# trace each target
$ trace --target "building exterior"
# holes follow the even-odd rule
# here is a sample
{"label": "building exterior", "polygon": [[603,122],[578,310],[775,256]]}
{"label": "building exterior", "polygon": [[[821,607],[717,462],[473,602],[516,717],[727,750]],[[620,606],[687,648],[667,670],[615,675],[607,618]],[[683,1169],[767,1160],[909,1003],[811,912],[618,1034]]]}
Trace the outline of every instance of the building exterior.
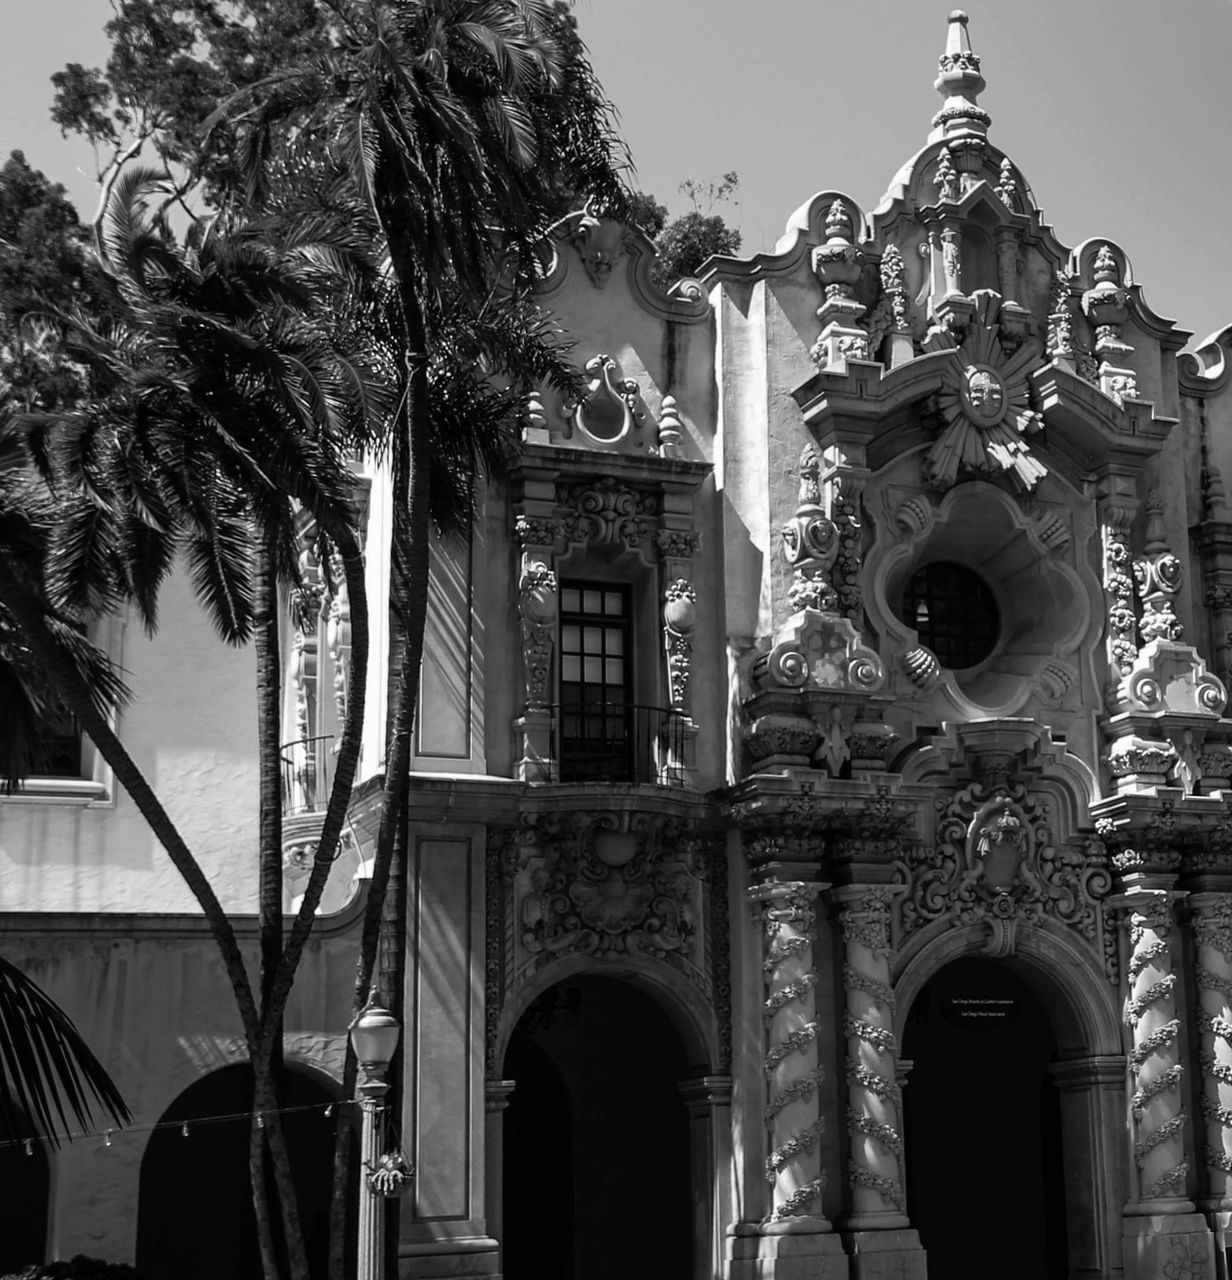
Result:
{"label": "building exterior", "polygon": [[[949,20],[932,131],[872,210],[825,190],[794,214],[774,253],[710,264],[665,296],[650,283],[651,245],[639,232],[584,211],[557,227],[542,293],[586,362],[590,391],[579,404],[544,395],[527,405],[522,456],[492,491],[470,544],[437,547],[413,793],[403,1140],[419,1171],[414,1193],[398,1204],[403,1275],[759,1280],[1008,1277],[1226,1277],[1232,1186],[1232,720],[1225,716],[1232,630],[1232,326],[1185,355],[1190,334],[1150,310],[1122,247],[1101,238],[1060,245],[1017,166],[990,139],[979,63],[959,13]],[[65,1003],[132,1100],[139,1130],[36,1158],[47,1179],[49,1249],[136,1260],[157,1277],[204,1268],[208,1238],[176,1257],[158,1251],[210,1164],[150,1125],[217,1115],[183,1101],[244,1057],[224,974],[182,888],[130,805],[101,772],[0,801],[0,946]],[[240,913],[254,897],[255,735],[246,661],[212,641],[184,599],[155,644],[114,628],[139,696],[120,726]],[[314,1118],[338,1092],[358,913],[377,817],[363,785],[288,1019],[287,1050]],[[289,654],[287,865],[292,906],[346,689],[347,602],[334,598]],[[384,689],[376,662],[362,772],[380,774]],[[388,501],[380,474],[370,477],[367,546],[387,546]],[[375,599],[384,566],[369,555]]]}

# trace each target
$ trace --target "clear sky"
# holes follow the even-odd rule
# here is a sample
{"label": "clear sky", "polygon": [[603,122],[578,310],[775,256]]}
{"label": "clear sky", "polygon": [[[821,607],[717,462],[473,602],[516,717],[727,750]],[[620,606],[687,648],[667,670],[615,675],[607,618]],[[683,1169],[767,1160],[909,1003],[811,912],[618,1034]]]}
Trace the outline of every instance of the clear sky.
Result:
{"label": "clear sky", "polygon": [[[689,206],[675,189],[685,178],[706,179],[734,169],[741,178],[740,208],[724,211],[741,227],[747,252],[772,247],[790,213],[821,188],[846,191],[866,210],[874,206],[901,163],[923,144],[939,100],[932,88],[951,4],[917,0],[576,0],[576,14],[601,80],[616,105],[638,169],[637,184],[679,213]],[[1061,239],[1071,245],[1093,235],[1120,242],[1153,309],[1202,337],[1232,321],[1232,0],[969,0],[970,35],[989,86],[979,101],[992,115],[991,138],[1012,156]],[[0,47],[0,148],[24,150],[32,163],[65,184],[87,215],[93,208],[93,167],[89,147],[63,141],[48,119],[49,75],[68,60],[97,65],[105,58],[106,0],[6,1],[6,39]]]}

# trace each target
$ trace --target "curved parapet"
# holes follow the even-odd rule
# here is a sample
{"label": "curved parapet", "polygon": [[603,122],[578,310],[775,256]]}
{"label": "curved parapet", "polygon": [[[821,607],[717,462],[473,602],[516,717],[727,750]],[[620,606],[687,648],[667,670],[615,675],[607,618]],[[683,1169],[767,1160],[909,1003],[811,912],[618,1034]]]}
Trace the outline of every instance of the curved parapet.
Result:
{"label": "curved parapet", "polygon": [[1200,398],[1205,398],[1224,390],[1232,377],[1232,323],[1205,338],[1194,351],[1181,354],[1178,358],[1178,375],[1180,390],[1183,395]]}
{"label": "curved parapet", "polygon": [[551,228],[547,240],[548,258],[539,292],[548,299],[575,273],[582,271],[596,289],[605,289],[614,276],[623,278],[632,296],[647,313],[659,319],[693,324],[709,319],[711,309],[703,289],[696,280],[678,280],[665,292],[651,277],[656,250],[652,241],[641,229],[585,209],[568,214]]}

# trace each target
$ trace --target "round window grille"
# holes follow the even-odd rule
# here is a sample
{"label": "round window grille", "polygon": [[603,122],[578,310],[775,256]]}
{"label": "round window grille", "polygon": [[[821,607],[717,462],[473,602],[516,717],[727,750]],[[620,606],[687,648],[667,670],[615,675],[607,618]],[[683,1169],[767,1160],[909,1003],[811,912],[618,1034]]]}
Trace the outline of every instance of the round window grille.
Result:
{"label": "round window grille", "polygon": [[1000,636],[1000,615],[995,598],[986,582],[967,567],[953,562],[939,561],[921,567],[909,581],[904,591],[900,617],[918,632],[920,643],[933,652],[943,667],[959,671],[979,665],[994,652]]}

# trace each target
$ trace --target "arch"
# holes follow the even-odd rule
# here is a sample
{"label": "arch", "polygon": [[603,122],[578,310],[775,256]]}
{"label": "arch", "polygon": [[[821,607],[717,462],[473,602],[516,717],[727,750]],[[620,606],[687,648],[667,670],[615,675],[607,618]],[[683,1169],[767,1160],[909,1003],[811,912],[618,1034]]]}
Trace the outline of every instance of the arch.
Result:
{"label": "arch", "polygon": [[[261,1274],[248,1173],[248,1118],[252,1097],[252,1072],[246,1061],[208,1071],[179,1093],[159,1118],[159,1126],[150,1135],[141,1160],[137,1224],[136,1266],[150,1280],[212,1280],[222,1274],[241,1280],[259,1280]],[[328,1120],[323,1111],[340,1093],[335,1080],[319,1067],[288,1063],[284,1084],[284,1122],[313,1280],[323,1280],[327,1267],[335,1124],[350,1122],[340,1111]],[[208,1216],[199,1210],[204,1202],[212,1207]]]}
{"label": "arch", "polygon": [[[554,982],[522,1013],[506,1051],[503,1073],[513,1085],[504,1119],[502,1272],[512,1280],[568,1280],[573,1276],[615,1280],[635,1272],[652,1280],[677,1280],[695,1273],[694,1259],[710,1257],[709,1222],[701,1231],[692,1210],[714,1171],[700,1168],[689,1107],[682,1090],[695,1074],[686,1040],[664,1003],[645,985],[591,968]],[[546,1231],[544,1185],[563,1188],[550,1199],[551,1231]],[[654,1195],[646,1195],[647,1151],[653,1151]]]}
{"label": "arch", "polygon": [[650,994],[665,1012],[685,1044],[691,1064],[717,1071],[719,1067],[717,1022],[700,992],[675,970],[661,962],[631,958],[617,966],[597,963],[584,954],[561,958],[547,965],[517,987],[503,1007],[496,1042],[495,1062],[503,1062],[512,1034],[526,1011],[544,992],[563,981],[583,975],[621,979]]}
{"label": "arch", "polygon": [[[1090,950],[1062,929],[1045,924],[1018,926],[1015,951],[1007,962],[1048,1005],[1052,996],[1056,999],[1055,1025],[1061,1057],[1112,1055],[1123,1053],[1123,1031],[1115,992]],[[917,943],[914,939],[901,952],[895,984],[896,1007],[895,1030],[901,1041],[908,1010],[927,982],[946,965],[958,958],[987,955],[988,929],[984,922],[961,926],[945,923],[928,930]]]}
{"label": "arch", "polygon": [[29,1265],[43,1263],[47,1257],[52,1181],[52,1164],[48,1142],[31,1138],[28,1155],[24,1138],[37,1132],[26,1112],[10,1097],[6,1107],[0,1110],[0,1185],[5,1193],[0,1198],[0,1274],[17,1273]]}

